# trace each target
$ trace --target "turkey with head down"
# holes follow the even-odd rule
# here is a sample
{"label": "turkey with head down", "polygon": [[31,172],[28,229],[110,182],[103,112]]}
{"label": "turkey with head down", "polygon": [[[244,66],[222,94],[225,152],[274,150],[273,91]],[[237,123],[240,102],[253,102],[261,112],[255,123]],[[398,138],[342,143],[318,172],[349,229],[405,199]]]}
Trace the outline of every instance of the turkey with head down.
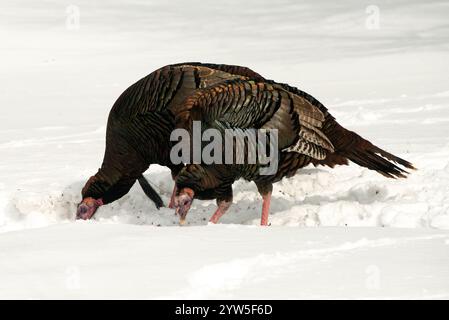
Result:
{"label": "turkey with head down", "polygon": [[[187,130],[193,138],[194,121],[198,121],[203,131],[210,128],[218,129],[224,137],[226,129],[243,131],[253,129],[268,129],[277,131],[277,171],[271,174],[261,174],[259,170],[265,166],[260,163],[229,163],[207,164],[203,163],[186,165],[176,176],[176,186],[177,190],[174,202],[176,211],[180,218],[180,223],[184,225],[186,216],[194,199],[216,199],[218,208],[209,221],[215,224],[231,205],[233,196],[232,191],[232,183],[241,178],[254,182],[263,198],[261,225],[267,225],[272,188],[274,183],[285,177],[292,177],[297,170],[310,164],[331,166],[347,165],[349,160],[359,165],[375,171],[389,178],[404,178],[408,172],[403,168],[414,169],[411,163],[381,149],[357,134],[342,127],[321,103],[307,93],[285,84],[280,84],[273,81],[252,79],[234,79],[206,88],[197,90],[182,103],[174,108],[176,127]],[[244,151],[243,159],[248,159],[249,150],[255,150],[247,147]],[[223,154],[230,152],[223,148]]]}
{"label": "turkey with head down", "polygon": [[223,81],[235,79],[253,79],[264,80],[259,74],[245,67],[229,65],[211,64],[204,64],[195,62],[170,65],[161,68],[141,79],[124,91],[113,105],[109,115],[106,134],[106,148],[102,165],[98,172],[88,180],[82,190],[82,200],[78,206],[76,215],[77,219],[91,219],[99,207],[110,203],[126,195],[137,180],[140,184],[145,193],[155,204],[157,208],[163,206],[162,199],[142,175],[148,168],[150,164],[158,164],[170,168],[173,179],[184,165],[180,164],[174,165],[170,160],[170,134],[175,129],[173,107],[178,105],[199,88],[207,88]]}

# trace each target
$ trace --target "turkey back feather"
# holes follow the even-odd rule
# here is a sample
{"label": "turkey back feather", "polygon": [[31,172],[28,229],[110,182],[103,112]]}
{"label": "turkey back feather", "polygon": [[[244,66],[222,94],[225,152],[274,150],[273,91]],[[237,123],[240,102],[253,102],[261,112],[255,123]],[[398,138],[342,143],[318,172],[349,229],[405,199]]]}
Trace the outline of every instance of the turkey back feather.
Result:
{"label": "turkey back feather", "polygon": [[346,158],[359,165],[375,171],[389,178],[405,178],[408,172],[395,164],[398,164],[409,169],[415,170],[416,168],[409,162],[383,150],[357,134],[340,126],[333,118],[327,120],[326,126],[324,130],[328,137],[334,144],[336,151],[330,159],[325,158],[323,162],[315,161],[314,164],[322,164],[332,166],[336,164],[347,164]]}
{"label": "turkey back feather", "polygon": [[364,139],[355,133],[342,127],[328,111],[328,109],[318,100],[309,94],[295,87],[282,83],[277,83],[272,80],[264,80],[276,87],[280,87],[287,91],[305,99],[312,105],[319,109],[324,115],[325,119],[322,131],[335,147],[335,152],[329,154],[323,159],[312,159],[313,165],[325,165],[333,168],[336,165],[348,165],[348,159],[357,164],[376,171],[385,176],[391,178],[404,177],[408,172],[397,166],[393,163],[399,164],[408,169],[416,170],[416,168],[409,162],[383,150]]}
{"label": "turkey back feather", "polygon": [[273,129],[278,131],[279,140],[278,145],[279,149],[303,154],[319,160],[324,159],[328,153],[334,152],[333,145],[322,131],[323,124],[326,118],[322,111],[307,100],[285,90],[281,87],[265,83],[240,79],[224,82],[212,87],[198,90],[183,103],[174,110],[176,126],[192,131],[193,121],[200,121],[210,127],[216,120],[227,123],[232,127],[242,129],[252,128]]}

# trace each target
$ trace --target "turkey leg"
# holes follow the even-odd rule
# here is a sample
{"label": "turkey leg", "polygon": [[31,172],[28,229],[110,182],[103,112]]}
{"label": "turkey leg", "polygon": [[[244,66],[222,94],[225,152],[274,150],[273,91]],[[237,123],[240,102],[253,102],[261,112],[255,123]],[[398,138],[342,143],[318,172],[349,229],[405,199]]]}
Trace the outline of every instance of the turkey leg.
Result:
{"label": "turkey leg", "polygon": [[272,192],[271,191],[266,194],[262,195],[263,201],[262,207],[261,226],[266,226],[268,225],[269,207],[270,209],[271,196]]}
{"label": "turkey leg", "polygon": [[171,209],[174,209],[175,207],[175,203],[174,203],[176,195],[177,189],[176,185],[175,183],[173,190],[170,200],[168,207]]}
{"label": "turkey leg", "polygon": [[218,207],[217,209],[209,221],[214,224],[218,223],[218,222],[222,215],[226,213],[227,209],[228,210],[232,203],[232,198],[229,200],[218,200],[217,198],[217,203]]}
{"label": "turkey leg", "polygon": [[171,171],[171,175],[174,182],[175,182],[174,186],[170,200],[168,207],[171,209],[174,209],[175,207],[175,199],[177,191],[176,182],[176,177],[179,173],[180,171],[183,167],[183,165],[177,165],[179,166],[175,166],[169,167]]}
{"label": "turkey leg", "polygon": [[262,209],[261,222],[261,226],[266,226],[268,225],[268,221],[270,205],[273,186],[271,183],[268,183],[256,182],[256,185],[260,194],[261,194],[263,200]]}

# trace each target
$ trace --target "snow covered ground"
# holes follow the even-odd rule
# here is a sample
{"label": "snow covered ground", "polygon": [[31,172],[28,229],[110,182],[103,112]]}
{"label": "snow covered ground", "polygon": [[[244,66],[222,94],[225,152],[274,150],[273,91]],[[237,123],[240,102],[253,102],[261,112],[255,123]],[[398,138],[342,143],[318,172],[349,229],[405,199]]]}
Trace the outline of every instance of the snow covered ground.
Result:
{"label": "snow covered ground", "polygon": [[21,232],[0,233],[1,281],[0,296],[11,298],[86,298],[192,299],[205,299],[244,298],[248,299],[347,298],[449,298],[448,290],[449,236],[446,232],[423,229],[341,228],[312,228],[280,227],[262,228],[254,226],[219,225],[206,227],[172,228],[145,227],[128,224],[80,223],[63,224]]}
{"label": "snow covered ground", "polygon": [[[200,1],[134,1],[125,5],[117,1],[19,1],[2,0],[0,26],[0,259],[0,298],[449,298],[449,48],[448,3],[443,1],[335,1],[278,1],[219,2],[207,7]],[[268,78],[298,86],[323,102],[342,125],[355,131],[385,149],[414,163],[418,170],[405,180],[390,180],[355,165],[333,169],[307,167],[295,177],[278,183],[274,190],[270,228],[258,228],[261,202],[254,185],[241,181],[236,183],[234,204],[218,226],[207,226],[207,220],[215,208],[213,201],[195,201],[186,227],[179,227],[171,209],[156,210],[137,185],[117,203],[99,209],[93,222],[74,222],[74,212],[83,185],[102,163],[106,117],[117,96],[136,80],[163,65],[184,61],[197,61],[247,65]],[[153,165],[146,175],[167,201],[173,186],[168,170]]]}

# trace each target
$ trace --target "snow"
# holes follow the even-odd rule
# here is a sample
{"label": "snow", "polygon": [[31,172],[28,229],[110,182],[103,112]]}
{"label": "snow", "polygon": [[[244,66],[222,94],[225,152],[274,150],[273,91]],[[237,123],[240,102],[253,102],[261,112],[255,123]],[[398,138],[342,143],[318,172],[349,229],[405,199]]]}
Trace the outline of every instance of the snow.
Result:
{"label": "snow", "polygon": [[140,226],[128,224],[102,224],[91,222],[67,223],[31,230],[26,233],[11,232],[0,234],[0,253],[2,264],[2,281],[0,287],[0,296],[11,298],[80,298],[199,299],[250,298],[255,299],[336,298],[449,298],[447,288],[449,284],[448,255],[449,235],[445,232],[422,229],[366,228],[310,228],[280,227],[262,228],[253,226],[221,225],[204,227],[198,226],[188,228]]}
{"label": "snow", "polygon": [[[339,3],[324,0],[306,3],[257,1],[216,3],[210,7],[199,1],[188,2],[135,1],[131,3],[76,1],[15,2],[2,0],[0,93],[0,298],[401,298],[449,298],[449,103],[448,4],[437,1],[376,1],[379,11],[379,29],[368,29],[366,23],[368,2],[350,1]],[[194,201],[186,227],[179,227],[171,209],[156,210],[137,185],[122,199],[99,210],[93,222],[73,221],[82,186],[101,164],[104,148],[105,125],[109,109],[120,93],[136,80],[163,65],[185,61],[197,61],[247,65],[268,78],[295,85],[321,100],[341,124],[385,149],[412,162],[418,169],[406,179],[390,180],[355,165],[333,169],[309,167],[274,186],[269,228],[259,228],[261,201],[254,185],[240,180],[234,186],[234,204],[216,227],[206,224],[215,207],[214,201]],[[173,186],[168,169],[152,165],[146,175],[167,202]],[[79,30],[66,27],[67,7],[73,3],[80,11]]]}

